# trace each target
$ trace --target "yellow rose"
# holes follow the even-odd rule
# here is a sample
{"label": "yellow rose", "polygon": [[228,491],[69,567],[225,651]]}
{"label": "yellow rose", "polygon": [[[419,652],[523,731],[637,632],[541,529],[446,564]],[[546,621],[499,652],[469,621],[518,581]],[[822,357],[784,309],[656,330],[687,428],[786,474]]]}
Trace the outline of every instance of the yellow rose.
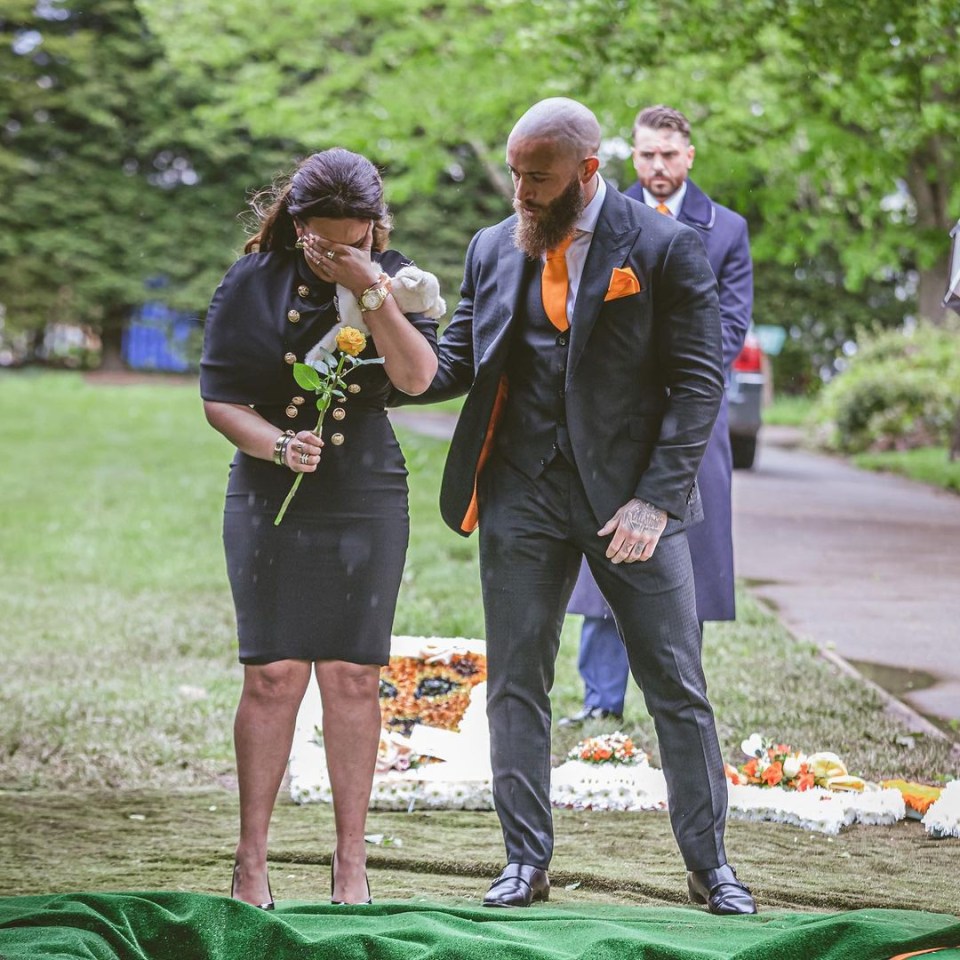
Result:
{"label": "yellow rose", "polygon": [[336,345],[343,353],[356,358],[366,348],[366,338],[362,332],[353,327],[345,326],[338,333],[336,339]]}

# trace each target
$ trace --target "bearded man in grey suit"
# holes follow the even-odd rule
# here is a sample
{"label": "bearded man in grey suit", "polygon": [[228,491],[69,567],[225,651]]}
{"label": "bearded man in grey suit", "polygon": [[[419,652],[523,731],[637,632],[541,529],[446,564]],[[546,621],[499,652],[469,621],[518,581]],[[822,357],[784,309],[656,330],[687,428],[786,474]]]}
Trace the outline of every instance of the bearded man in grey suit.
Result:
{"label": "bearded man in grey suit", "polygon": [[549,697],[563,616],[584,556],[622,628],[632,671],[638,679],[657,730],[673,829],[685,862],[690,896],[716,913],[755,913],[755,901],[727,863],[723,846],[728,787],[700,658],[700,638],[686,528],[702,517],[695,477],[721,402],[724,384],[716,282],[697,232],[609,189],[597,172],[600,129],[594,114],[577,101],[553,97],[533,105],[516,124],[507,143],[507,161],[515,186],[514,216],[475,235],[468,249],[459,304],[441,340],[439,374],[417,403],[467,394],[446,461],[440,500],[444,521],[465,536],[479,524],[481,575],[486,627],[493,792],[509,862],[483,899],[487,906],[523,906],[548,898],[553,829],[549,795],[551,716]]}

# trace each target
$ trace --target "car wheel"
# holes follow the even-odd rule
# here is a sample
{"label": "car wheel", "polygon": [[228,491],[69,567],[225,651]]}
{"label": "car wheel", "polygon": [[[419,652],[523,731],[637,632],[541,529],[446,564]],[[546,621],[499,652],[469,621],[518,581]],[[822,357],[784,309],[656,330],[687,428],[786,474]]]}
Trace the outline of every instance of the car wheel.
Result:
{"label": "car wheel", "polygon": [[753,467],[756,453],[757,436],[730,436],[732,456],[732,464],[734,469],[749,469]]}

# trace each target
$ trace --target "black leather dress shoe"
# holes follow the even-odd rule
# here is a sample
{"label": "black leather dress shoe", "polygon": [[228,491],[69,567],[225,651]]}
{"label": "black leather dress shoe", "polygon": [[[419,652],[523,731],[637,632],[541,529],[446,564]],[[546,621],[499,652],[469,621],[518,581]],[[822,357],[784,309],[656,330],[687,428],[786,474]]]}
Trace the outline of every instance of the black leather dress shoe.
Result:
{"label": "black leather dress shoe", "polygon": [[531,866],[517,863],[509,863],[500,875],[491,885],[483,900],[483,906],[498,907],[527,907],[534,901],[545,901],[549,899],[550,885],[548,875],[545,870]]}
{"label": "black leather dress shoe", "polygon": [[618,722],[622,722],[623,718],[622,713],[618,713],[599,707],[584,707],[581,711],[569,717],[565,717],[559,720],[558,726],[563,727],[572,727],[579,726],[587,721],[592,720],[612,719]]}
{"label": "black leather dress shoe", "polygon": [[757,914],[756,903],[748,887],[738,880],[734,870],[728,864],[714,869],[688,872],[688,889],[691,900],[699,904],[706,904],[710,913],[720,915]]}

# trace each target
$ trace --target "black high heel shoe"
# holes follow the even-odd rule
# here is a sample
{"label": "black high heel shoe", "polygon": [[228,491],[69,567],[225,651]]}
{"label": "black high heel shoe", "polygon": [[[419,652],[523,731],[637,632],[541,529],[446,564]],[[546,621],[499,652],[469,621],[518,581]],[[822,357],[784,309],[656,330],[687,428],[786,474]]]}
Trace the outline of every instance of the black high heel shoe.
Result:
{"label": "black high heel shoe", "polygon": [[[272,895],[272,891],[270,887],[269,878],[268,879],[268,893],[271,899],[267,902],[259,904],[249,904],[263,910],[275,910],[275,902]],[[230,897],[235,900],[234,894],[236,875],[238,864],[235,860],[233,868]]]}
{"label": "black high heel shoe", "polygon": [[[335,883],[335,871],[336,849],[331,858],[331,897],[330,901],[332,905],[347,905],[345,901],[337,900],[333,899]],[[350,905],[371,905],[373,902],[368,879],[365,871],[365,880],[367,888],[368,899],[357,904]]]}

